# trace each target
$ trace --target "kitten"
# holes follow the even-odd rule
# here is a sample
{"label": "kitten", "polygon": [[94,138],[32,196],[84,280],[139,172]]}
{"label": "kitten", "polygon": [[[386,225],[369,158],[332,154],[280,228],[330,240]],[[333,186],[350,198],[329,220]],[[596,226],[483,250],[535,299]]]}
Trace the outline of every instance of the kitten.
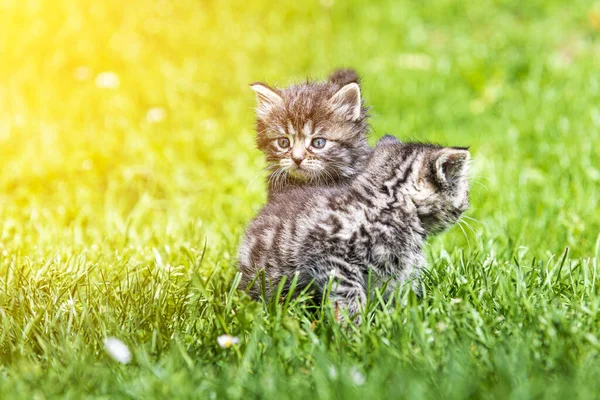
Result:
{"label": "kitten", "polygon": [[332,74],[327,82],[308,82],[281,89],[272,88],[262,82],[250,85],[257,95],[257,146],[265,155],[270,173],[268,179],[269,198],[273,193],[283,192],[289,188],[307,185],[319,185],[350,180],[364,167],[370,152],[366,137],[368,130],[368,108],[363,104],[358,77],[353,70],[337,70]]}
{"label": "kitten", "polygon": [[417,277],[425,264],[423,247],[428,236],[442,231],[456,222],[467,208],[469,187],[467,176],[469,153],[467,149],[416,143],[402,143],[388,135],[378,142],[364,171],[351,182],[344,185],[297,188],[274,196],[249,226],[239,251],[239,267],[242,274],[242,288],[253,283],[248,292],[254,299],[260,296],[263,277],[258,273],[264,268],[265,291],[269,297],[284,275],[290,283],[294,274],[298,273],[298,288],[305,287],[312,282],[312,288],[322,295],[331,275],[337,281],[330,296],[353,315],[357,313],[366,300],[366,287],[369,267],[375,277],[390,281],[389,290],[410,279]]}

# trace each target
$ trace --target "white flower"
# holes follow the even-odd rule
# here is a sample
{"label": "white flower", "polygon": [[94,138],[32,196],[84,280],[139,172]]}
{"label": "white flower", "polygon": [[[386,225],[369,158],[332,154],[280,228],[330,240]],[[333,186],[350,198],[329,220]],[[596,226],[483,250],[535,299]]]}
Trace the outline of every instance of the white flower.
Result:
{"label": "white flower", "polygon": [[363,385],[366,381],[364,374],[362,374],[357,368],[353,368],[350,372],[350,376],[352,380],[355,385]]}
{"label": "white flower", "polygon": [[123,364],[127,364],[131,361],[132,357],[131,353],[129,349],[126,344],[119,339],[113,337],[109,337],[104,339],[104,346],[106,351],[114,360],[119,362]]}
{"label": "white flower", "polygon": [[230,335],[224,334],[226,335],[222,335],[217,338],[217,341],[220,347],[224,348],[228,348],[234,345],[239,343],[239,338]]}
{"label": "white flower", "polygon": [[163,121],[166,117],[166,112],[163,108],[159,107],[152,107],[147,111],[146,116],[146,120],[150,123],[158,123]]}
{"label": "white flower", "polygon": [[119,76],[115,73],[110,71],[106,71],[101,73],[96,76],[95,83],[98,88],[107,89],[114,89],[119,87],[120,83]]}
{"label": "white flower", "polygon": [[458,304],[462,302],[462,299],[460,298],[452,298],[450,301],[450,303],[451,305]]}

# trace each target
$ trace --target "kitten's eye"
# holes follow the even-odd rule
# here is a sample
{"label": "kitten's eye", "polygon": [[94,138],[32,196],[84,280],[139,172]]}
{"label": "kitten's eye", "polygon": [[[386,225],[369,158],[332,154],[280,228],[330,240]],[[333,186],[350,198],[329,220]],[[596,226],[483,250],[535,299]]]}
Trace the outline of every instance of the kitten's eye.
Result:
{"label": "kitten's eye", "polygon": [[324,147],[326,143],[326,139],[322,138],[316,138],[312,140],[311,145],[315,148],[320,149]]}
{"label": "kitten's eye", "polygon": [[285,138],[280,138],[278,139],[277,140],[277,144],[282,148],[287,148],[290,146],[290,142],[289,139]]}

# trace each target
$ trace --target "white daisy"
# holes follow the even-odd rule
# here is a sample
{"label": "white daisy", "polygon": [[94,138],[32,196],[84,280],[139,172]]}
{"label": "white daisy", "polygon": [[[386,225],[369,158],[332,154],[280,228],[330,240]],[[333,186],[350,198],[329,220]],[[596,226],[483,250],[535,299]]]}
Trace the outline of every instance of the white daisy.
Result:
{"label": "white daisy", "polygon": [[228,348],[234,345],[239,343],[239,338],[226,334],[222,335],[217,338],[217,341],[220,347],[224,348]]}
{"label": "white daisy", "polygon": [[104,346],[106,351],[114,360],[123,364],[127,364],[132,360],[132,355],[129,349],[126,344],[119,339],[113,337],[109,337],[104,339]]}

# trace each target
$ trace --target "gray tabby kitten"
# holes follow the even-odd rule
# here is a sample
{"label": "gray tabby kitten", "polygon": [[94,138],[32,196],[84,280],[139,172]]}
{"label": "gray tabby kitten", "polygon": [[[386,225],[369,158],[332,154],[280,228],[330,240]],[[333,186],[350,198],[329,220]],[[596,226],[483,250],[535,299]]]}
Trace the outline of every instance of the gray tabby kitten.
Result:
{"label": "gray tabby kitten", "polygon": [[353,70],[337,70],[332,74],[327,82],[308,82],[281,89],[273,88],[263,83],[255,83],[250,85],[257,95],[257,147],[265,154],[270,173],[268,178],[269,195],[286,190],[291,187],[318,185],[349,180],[362,170],[367,160],[370,149],[365,138],[368,131],[368,108],[363,105],[359,84],[359,78]]}
{"label": "gray tabby kitten", "polygon": [[262,279],[259,273],[264,269],[267,297],[271,295],[284,275],[290,283],[294,274],[298,273],[298,285],[300,289],[311,283],[318,293],[322,294],[331,276],[337,281],[330,296],[352,315],[357,313],[366,300],[366,287],[369,267],[376,278],[389,281],[388,287],[391,291],[400,284],[417,276],[425,264],[423,247],[428,236],[442,231],[456,222],[467,208],[469,187],[467,176],[469,153],[466,148],[451,148],[419,143],[401,143],[391,136],[386,136],[379,141],[364,171],[350,183],[329,187],[298,188],[274,196],[249,226],[239,252],[239,268],[242,273],[242,288],[254,282],[248,293],[254,298],[260,297]]}

